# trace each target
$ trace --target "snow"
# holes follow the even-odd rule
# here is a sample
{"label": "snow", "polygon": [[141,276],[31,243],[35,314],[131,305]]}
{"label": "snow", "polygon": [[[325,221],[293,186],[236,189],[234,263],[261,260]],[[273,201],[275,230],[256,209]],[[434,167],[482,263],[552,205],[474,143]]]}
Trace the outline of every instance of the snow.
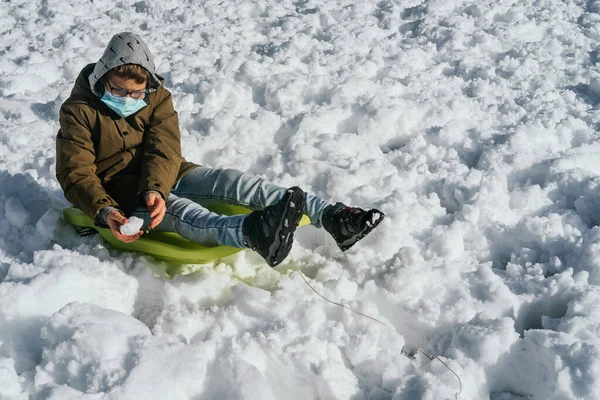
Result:
{"label": "snow", "polygon": [[[461,399],[595,399],[600,391],[600,142],[597,135],[600,97],[599,2],[513,1],[358,1],[354,0],[221,2],[123,0],[117,3],[79,0],[35,2],[15,0],[0,6],[0,273],[0,399],[385,399],[451,399],[458,390],[458,379],[439,362],[417,354],[413,361],[400,352],[415,345],[445,361],[462,379]],[[274,270],[250,250],[210,264],[185,266],[185,274],[171,279],[165,275],[166,264],[142,255],[114,250],[98,236],[79,237],[59,216],[66,202],[54,174],[58,111],[83,66],[98,59],[112,34],[131,29],[147,41],[179,113],[184,157],[202,165],[242,169],[284,186],[297,185],[332,202],[380,209],[387,216],[368,237],[343,254],[325,231],[310,227],[298,229],[292,255]],[[298,269],[322,295],[385,322],[389,328],[322,300],[303,282]]]}
{"label": "snow", "polygon": [[120,232],[124,235],[132,236],[138,233],[140,230],[143,224],[143,219],[133,216],[128,219],[128,222],[120,226]]}

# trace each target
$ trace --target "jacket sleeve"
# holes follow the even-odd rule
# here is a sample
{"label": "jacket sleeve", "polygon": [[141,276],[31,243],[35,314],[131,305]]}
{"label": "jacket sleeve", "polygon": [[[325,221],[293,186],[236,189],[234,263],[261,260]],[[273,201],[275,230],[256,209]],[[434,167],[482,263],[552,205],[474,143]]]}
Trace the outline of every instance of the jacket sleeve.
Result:
{"label": "jacket sleeve", "polygon": [[98,214],[101,209],[108,206],[119,207],[116,201],[109,196],[103,187],[99,178],[96,174],[95,151],[89,126],[88,121],[78,108],[62,105],[59,117],[60,127],[56,140],[56,177],[68,201],[91,218],[97,226],[108,227],[98,219]]}
{"label": "jacket sleeve", "polygon": [[147,128],[144,133],[143,144],[144,153],[140,178],[137,193],[138,197],[147,190],[157,190],[166,201],[171,189],[176,181],[182,161],[178,116],[173,106],[171,94],[167,91],[167,96],[157,105],[152,114]]}

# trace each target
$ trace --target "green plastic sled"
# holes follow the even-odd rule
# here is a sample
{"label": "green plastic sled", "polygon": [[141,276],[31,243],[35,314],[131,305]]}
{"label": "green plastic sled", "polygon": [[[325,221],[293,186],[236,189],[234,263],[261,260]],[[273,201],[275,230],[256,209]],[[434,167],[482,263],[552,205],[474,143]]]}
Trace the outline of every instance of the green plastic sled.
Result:
{"label": "green plastic sled", "polygon": [[[129,243],[122,242],[115,237],[110,229],[97,227],[90,218],[77,208],[72,206],[63,209],[63,217],[66,222],[77,227],[85,227],[94,229],[115,248],[123,250],[142,252],[158,259],[181,264],[205,264],[234,254],[244,249],[218,245],[212,247],[199,244],[190,241],[173,232],[159,232],[153,231],[144,234],[136,241]],[[228,215],[247,214],[252,211],[244,207],[227,204],[217,204],[206,207],[211,211],[219,214]],[[310,223],[309,217],[303,214],[299,227]]]}

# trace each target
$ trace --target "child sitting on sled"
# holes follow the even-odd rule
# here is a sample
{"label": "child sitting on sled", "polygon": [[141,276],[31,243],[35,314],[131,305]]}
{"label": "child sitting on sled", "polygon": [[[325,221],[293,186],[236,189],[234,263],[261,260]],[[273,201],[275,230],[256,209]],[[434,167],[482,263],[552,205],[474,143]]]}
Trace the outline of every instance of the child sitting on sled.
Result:
{"label": "child sitting on sled", "polygon": [[[131,236],[121,234],[119,228],[132,216],[142,218],[146,228],[175,232],[191,241],[199,243],[211,242],[241,248],[253,248],[273,267],[284,260],[291,250],[294,232],[303,213],[308,215],[313,226],[322,227],[331,234],[343,252],[375,228],[384,217],[377,209],[365,210],[340,203],[331,204],[296,187],[285,189],[255,176],[232,169],[213,169],[187,161],[182,157],[177,113],[174,109],[171,94],[163,85],[163,79],[157,74],[150,50],[138,35],[125,32],[113,36],[99,61],[82,68],[70,96],[60,108],[60,128],[56,140],[56,176],[68,200],[91,218],[97,226],[109,227],[118,239],[128,243],[138,239],[143,231]],[[223,216],[211,212],[199,204],[207,201],[233,203],[257,210],[248,215]]]}

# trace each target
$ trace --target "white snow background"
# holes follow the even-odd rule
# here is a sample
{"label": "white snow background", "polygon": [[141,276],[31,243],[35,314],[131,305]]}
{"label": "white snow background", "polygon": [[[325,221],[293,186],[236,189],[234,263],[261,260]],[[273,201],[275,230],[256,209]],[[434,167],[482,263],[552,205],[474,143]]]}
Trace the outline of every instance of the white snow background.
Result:
{"label": "white snow background", "polygon": [[[600,126],[600,1],[480,0],[192,1],[2,0],[0,10],[0,399],[452,399],[458,390],[458,379],[439,362],[419,355],[414,362],[400,353],[406,341],[437,355],[461,376],[463,389],[460,399],[596,399],[600,397],[600,148],[597,130]],[[381,209],[387,218],[373,234],[344,254],[324,230],[300,228],[291,256],[275,270],[250,251],[210,265],[189,266],[188,274],[169,279],[163,274],[165,264],[143,255],[112,250],[99,236],[80,237],[59,218],[65,200],[54,175],[58,111],[84,65],[98,60],[112,35],[123,30],[139,33],[148,44],[179,112],[185,158],[208,166],[241,168],[287,187],[296,184],[328,200]],[[391,324],[393,330],[321,300],[294,270],[301,269],[320,293]]]}

